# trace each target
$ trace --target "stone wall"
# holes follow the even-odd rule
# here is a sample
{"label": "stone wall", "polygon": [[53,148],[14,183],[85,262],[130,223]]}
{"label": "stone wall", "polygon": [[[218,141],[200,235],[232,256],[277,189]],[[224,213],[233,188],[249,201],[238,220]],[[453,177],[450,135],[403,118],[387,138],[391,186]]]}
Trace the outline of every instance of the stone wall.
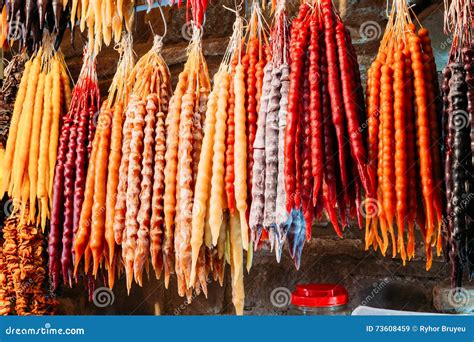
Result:
{"label": "stone wall", "polygon": [[[353,308],[361,304],[378,307],[418,311],[434,311],[432,296],[433,286],[449,278],[449,268],[441,258],[436,259],[431,270],[426,273],[422,245],[417,246],[417,258],[403,266],[399,258],[382,257],[379,253],[364,251],[363,232],[355,228],[344,231],[344,239],[338,239],[330,226],[318,226],[313,232],[313,238],[305,245],[300,270],[296,270],[285,249],[281,263],[276,263],[273,252],[266,250],[257,252],[254,257],[254,265],[250,273],[245,275],[246,301],[244,313],[254,315],[286,313],[287,308],[278,308],[271,303],[270,298],[272,291],[277,288],[293,289],[295,284],[311,282],[330,282],[343,284],[351,294],[349,306]],[[117,280],[114,292],[115,302],[110,306],[100,308],[87,301],[85,291],[81,288],[60,290],[60,314],[167,314],[171,315],[206,314],[233,314],[228,270],[224,287],[212,282],[209,286],[209,298],[199,295],[190,303],[177,295],[176,282],[172,281],[168,290],[164,289],[163,281],[156,281],[152,275],[142,288],[134,285],[129,297],[126,292],[124,279]],[[363,75],[375,54],[386,23],[385,1],[375,0],[341,0],[337,5],[347,25],[350,29],[359,58]],[[234,16],[231,12],[222,8],[222,0],[210,5],[207,16],[203,44],[211,75],[217,69],[231,33]],[[168,33],[164,43],[163,53],[175,80],[186,58],[185,49],[187,45],[184,9],[167,9],[165,11]],[[430,29],[439,69],[445,62],[450,43],[442,33],[443,5],[441,0],[433,1],[416,1],[415,9],[421,22]],[[137,15],[134,48],[139,57],[151,47],[152,33],[145,21],[151,19],[155,33],[163,32],[163,27],[158,10],[153,10],[146,18],[144,12]],[[103,49],[98,58],[98,69],[101,88],[105,94],[116,67],[117,54],[113,47]],[[82,42],[84,38],[77,33],[74,40],[75,49],[67,40],[62,45],[73,77],[77,78],[82,62]],[[293,0],[291,6],[293,14],[299,1]],[[233,1],[225,1],[229,7],[233,5]]]}

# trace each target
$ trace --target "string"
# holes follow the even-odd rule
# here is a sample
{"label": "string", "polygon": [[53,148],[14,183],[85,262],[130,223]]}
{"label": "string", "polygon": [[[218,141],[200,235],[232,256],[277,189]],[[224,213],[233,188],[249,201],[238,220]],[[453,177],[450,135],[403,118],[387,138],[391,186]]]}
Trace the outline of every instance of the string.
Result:
{"label": "string", "polygon": [[162,38],[161,39],[162,41],[167,34],[167,24],[165,16],[163,10],[161,6],[158,6],[159,12],[160,10],[160,15],[163,22],[163,26],[164,30],[163,34],[161,36],[156,33],[155,33],[151,20],[148,20],[148,24],[151,31],[154,37],[158,36]]}
{"label": "string", "polygon": [[[223,61],[220,67],[221,70],[225,68],[230,72],[231,70],[231,60],[233,55],[234,57],[235,52],[239,50],[241,43],[241,39],[243,26],[243,22],[241,17],[237,15],[235,21],[233,25],[233,33],[230,39],[229,44],[224,55]],[[237,14],[239,13],[235,11]]]}

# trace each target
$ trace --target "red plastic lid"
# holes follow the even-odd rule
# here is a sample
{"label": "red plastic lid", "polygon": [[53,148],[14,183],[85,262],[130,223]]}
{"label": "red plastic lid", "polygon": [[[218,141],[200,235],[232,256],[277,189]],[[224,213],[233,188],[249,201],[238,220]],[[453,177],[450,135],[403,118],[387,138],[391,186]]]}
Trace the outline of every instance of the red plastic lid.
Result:
{"label": "red plastic lid", "polygon": [[292,304],[296,306],[315,307],[327,307],[345,305],[348,301],[348,292],[343,286],[335,284],[301,284],[296,286],[296,290],[292,294]]}

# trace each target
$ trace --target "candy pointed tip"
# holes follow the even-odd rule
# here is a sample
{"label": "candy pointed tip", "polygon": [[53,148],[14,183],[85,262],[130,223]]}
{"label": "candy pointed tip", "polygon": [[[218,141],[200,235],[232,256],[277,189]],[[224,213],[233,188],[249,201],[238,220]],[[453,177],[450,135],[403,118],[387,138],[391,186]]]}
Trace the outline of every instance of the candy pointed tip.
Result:
{"label": "candy pointed tip", "polygon": [[112,273],[109,273],[108,280],[108,286],[110,290],[113,290],[115,278],[113,274],[112,277],[110,274]]}
{"label": "candy pointed tip", "polygon": [[196,266],[194,265],[191,270],[190,277],[190,284],[188,284],[188,288],[189,288],[195,283],[196,273]]}

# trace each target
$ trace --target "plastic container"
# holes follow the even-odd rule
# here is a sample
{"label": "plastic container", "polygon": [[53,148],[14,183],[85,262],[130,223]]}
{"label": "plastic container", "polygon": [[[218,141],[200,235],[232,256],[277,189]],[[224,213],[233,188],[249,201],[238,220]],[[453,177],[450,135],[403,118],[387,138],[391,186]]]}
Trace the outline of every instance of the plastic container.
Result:
{"label": "plastic container", "polygon": [[289,315],[350,315],[351,313],[347,306],[349,297],[347,291],[343,286],[335,284],[301,284],[296,286],[296,290],[292,294],[291,303],[291,307],[289,311]]}
{"label": "plastic container", "polygon": [[411,315],[422,316],[443,315],[447,314],[430,313],[424,312],[420,312],[406,311],[386,309],[376,308],[365,306],[358,306],[353,310],[352,315],[357,316],[404,316]]}

